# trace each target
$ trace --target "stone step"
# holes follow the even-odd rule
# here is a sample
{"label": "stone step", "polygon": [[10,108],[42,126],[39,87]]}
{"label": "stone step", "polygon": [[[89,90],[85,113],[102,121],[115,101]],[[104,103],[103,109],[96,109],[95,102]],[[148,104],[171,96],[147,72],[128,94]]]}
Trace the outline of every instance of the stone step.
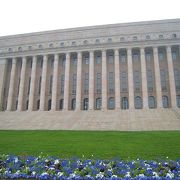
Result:
{"label": "stone step", "polygon": [[180,130],[180,109],[150,109],[148,110],[123,110],[117,111],[113,110],[103,111],[54,111],[56,112],[48,111],[39,111],[25,112],[27,111],[20,112],[16,111],[12,112],[0,112],[0,129],[13,129],[26,130],[24,129],[31,130],[39,129],[60,130],[106,130],[129,131],[164,130]]}

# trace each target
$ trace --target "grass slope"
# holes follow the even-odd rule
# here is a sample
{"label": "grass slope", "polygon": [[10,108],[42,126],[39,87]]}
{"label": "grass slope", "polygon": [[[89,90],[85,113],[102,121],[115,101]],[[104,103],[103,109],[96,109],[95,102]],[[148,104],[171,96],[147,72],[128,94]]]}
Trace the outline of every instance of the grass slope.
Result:
{"label": "grass slope", "polygon": [[87,158],[91,158],[93,154],[94,158],[110,159],[115,157],[119,157],[123,159],[127,159],[128,158],[132,159],[139,158],[145,159],[154,160],[161,158],[166,158],[167,156],[171,159],[175,159],[180,158],[180,131],[168,131],[160,132],[156,131],[152,132],[113,132],[81,131],[10,131],[2,130],[0,133],[0,154],[4,153],[8,154],[23,155],[38,155],[42,152],[49,155],[53,155],[61,157],[66,158],[74,156],[82,157],[83,154]]}

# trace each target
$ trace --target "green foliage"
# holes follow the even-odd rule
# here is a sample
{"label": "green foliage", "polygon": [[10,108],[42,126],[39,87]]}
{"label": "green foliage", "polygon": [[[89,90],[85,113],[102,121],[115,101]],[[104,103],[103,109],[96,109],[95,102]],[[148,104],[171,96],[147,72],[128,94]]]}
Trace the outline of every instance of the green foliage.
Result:
{"label": "green foliage", "polygon": [[123,132],[83,131],[18,131],[8,131],[2,130],[0,133],[0,154],[13,154],[22,156],[33,155],[37,156],[42,152],[50,156],[58,156],[64,158],[68,158],[74,156],[89,158],[94,159],[92,158],[111,159],[117,157],[117,158],[128,159],[134,159],[138,158],[151,160],[162,159],[166,158],[168,156],[169,159],[176,159],[180,157],[180,131],[164,131],[142,132]]}

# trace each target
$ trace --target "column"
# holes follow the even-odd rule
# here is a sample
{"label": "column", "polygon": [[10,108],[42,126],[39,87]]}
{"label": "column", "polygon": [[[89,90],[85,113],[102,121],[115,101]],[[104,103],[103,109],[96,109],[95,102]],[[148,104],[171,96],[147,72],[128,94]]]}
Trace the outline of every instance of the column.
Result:
{"label": "column", "polygon": [[16,58],[13,58],[12,61],[12,65],[10,79],[9,91],[8,95],[7,110],[7,111],[11,111],[12,109],[13,99],[14,85],[15,81],[14,83],[15,80],[16,66],[17,61]]}
{"label": "column", "polygon": [[102,52],[102,110],[107,110],[107,67],[106,56],[106,52],[104,49]]}
{"label": "column", "polygon": [[77,69],[77,79],[76,94],[76,110],[81,110],[81,90],[82,86],[81,88],[82,82],[81,84],[82,76],[82,53],[80,52],[78,52],[78,56]]}
{"label": "column", "polygon": [[4,101],[4,95],[5,91],[4,93],[5,90],[4,87],[5,89],[6,79],[5,79],[7,72],[8,74],[7,69],[8,59],[2,58],[0,58],[0,110],[4,110],[4,103],[3,105]]}
{"label": "column", "polygon": [[142,84],[142,91],[143,107],[144,109],[148,108],[148,98],[147,83],[147,78],[146,65],[145,56],[145,52],[144,48],[142,48],[140,49],[141,57],[141,68]]}
{"label": "column", "polygon": [[94,110],[94,51],[90,51],[89,54],[89,59],[90,57],[89,63],[90,61],[89,68],[89,110]]}
{"label": "column", "polygon": [[43,57],[43,62],[42,77],[41,87],[40,98],[40,111],[44,111],[45,109],[45,103],[46,89],[47,72],[47,69],[48,57],[49,56],[45,55]]}
{"label": "column", "polygon": [[162,106],[162,95],[161,86],[160,71],[159,62],[158,53],[158,49],[157,47],[153,47],[154,64],[155,76],[156,93],[157,108],[161,108]]}
{"label": "column", "polygon": [[133,75],[133,71],[132,56],[132,49],[130,48],[127,49],[127,53],[128,59],[127,57],[128,69],[128,81],[129,97],[129,109],[134,109],[134,88]]}
{"label": "column", "polygon": [[116,48],[114,52],[115,60],[115,64],[114,62],[115,68],[114,66],[115,72],[115,109],[118,110],[120,109],[120,71],[119,67],[120,69],[119,64],[119,50],[117,49]]}
{"label": "column", "polygon": [[34,103],[35,86],[36,80],[36,76],[37,62],[37,56],[33,56],[32,62],[33,60],[32,64],[31,77],[30,91],[29,98],[29,104],[28,109],[29,111],[33,111]]}
{"label": "column", "polygon": [[70,53],[67,53],[66,56],[65,71],[65,79],[64,83],[65,81],[64,88],[64,110],[68,110],[69,102],[69,88],[70,74]]}
{"label": "column", "polygon": [[170,91],[171,103],[171,107],[173,108],[177,107],[176,100],[176,89],[175,85],[174,70],[172,56],[171,51],[171,47],[169,46],[166,47],[167,57],[168,70],[169,76],[169,81]]}
{"label": "column", "polygon": [[53,76],[53,80],[52,95],[52,105],[51,110],[55,111],[57,108],[57,88],[58,84],[57,86],[58,82],[58,72],[59,60],[59,56],[60,55],[56,54],[54,56],[54,63]]}
{"label": "column", "polygon": [[22,111],[23,109],[24,92],[25,80],[26,66],[27,61],[26,57],[22,57],[22,65],[20,77],[20,81],[19,92],[18,101],[18,105],[17,109],[18,111]]}

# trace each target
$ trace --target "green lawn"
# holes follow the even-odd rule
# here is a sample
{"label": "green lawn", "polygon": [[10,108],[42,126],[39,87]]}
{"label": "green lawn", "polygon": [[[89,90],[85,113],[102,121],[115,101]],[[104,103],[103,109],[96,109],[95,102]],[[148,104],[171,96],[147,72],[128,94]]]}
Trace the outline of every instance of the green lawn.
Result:
{"label": "green lawn", "polygon": [[169,131],[139,132],[113,132],[81,131],[8,131],[2,130],[0,133],[0,154],[4,153],[8,154],[23,155],[38,155],[42,152],[49,155],[53,155],[61,157],[66,158],[74,156],[82,157],[83,154],[87,158],[93,157],[92,155],[96,158],[109,159],[117,157],[124,159],[130,158],[131,159],[139,158],[153,160],[169,157],[169,159],[175,159],[180,158],[180,131]]}

